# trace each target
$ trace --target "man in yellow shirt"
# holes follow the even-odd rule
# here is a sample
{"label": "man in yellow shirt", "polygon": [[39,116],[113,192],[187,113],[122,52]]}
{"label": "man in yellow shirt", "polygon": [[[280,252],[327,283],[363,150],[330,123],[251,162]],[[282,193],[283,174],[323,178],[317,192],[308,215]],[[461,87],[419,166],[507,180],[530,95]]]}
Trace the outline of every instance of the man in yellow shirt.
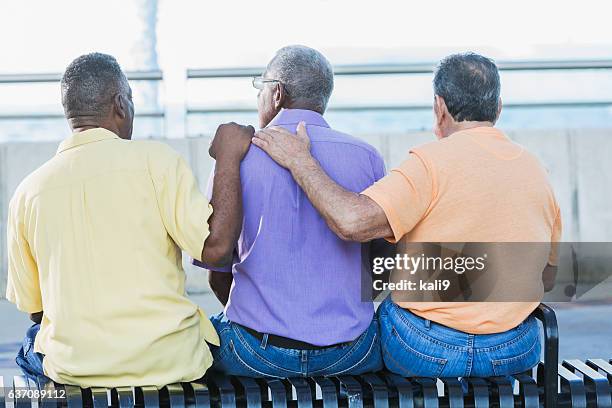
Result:
{"label": "man in yellow shirt", "polygon": [[62,103],[73,134],[61,143],[56,155],[22,182],[10,202],[8,220],[8,284],[6,297],[36,322],[28,332],[16,361],[30,378],[45,382],[48,377],[57,382],[84,386],[161,385],[200,378],[213,363],[207,343],[218,345],[219,339],[209,319],[185,294],[185,277],[181,261],[181,249],[194,258],[220,267],[230,261],[241,226],[242,212],[239,164],[250,145],[254,129],[233,124],[221,125],[209,152],[216,160],[215,188],[210,205],[200,191],[190,168],[178,154],[163,143],[131,140],[134,110],[128,81],[115,59],[109,55],[94,53],[79,57],[68,66],[61,81]]}
{"label": "man in yellow shirt", "polygon": [[[513,254],[512,243],[527,243],[519,253],[531,256],[513,258],[510,268],[494,268],[494,303],[476,302],[407,302],[394,292],[378,309],[384,360],[387,369],[404,376],[451,377],[509,375],[528,370],[539,361],[541,348],[537,323],[529,315],[536,307],[543,294],[542,276],[552,275],[557,258],[551,242],[559,241],[561,234],[560,212],[545,170],[534,156],[505,136],[495,125],[501,111],[500,82],[497,66],[490,60],[475,53],[450,55],[439,64],[434,77],[434,131],[439,140],[413,148],[405,162],[360,194],[349,192],[329,178],[310,154],[308,137],[303,126],[298,126],[298,138],[282,129],[265,129],[257,133],[253,141],[281,165],[287,168],[332,229],[344,240],[367,241],[382,237],[398,243],[398,250],[422,243],[494,243],[503,243],[503,251]],[[517,276],[522,268],[530,272],[525,276]]]}

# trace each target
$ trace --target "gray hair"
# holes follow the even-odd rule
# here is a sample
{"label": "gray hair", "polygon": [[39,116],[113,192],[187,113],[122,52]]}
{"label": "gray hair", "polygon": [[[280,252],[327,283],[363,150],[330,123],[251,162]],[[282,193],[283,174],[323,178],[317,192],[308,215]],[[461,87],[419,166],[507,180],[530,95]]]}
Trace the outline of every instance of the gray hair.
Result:
{"label": "gray hair", "polygon": [[266,69],[267,76],[271,79],[277,79],[285,86],[289,99],[299,106],[324,113],[333,90],[333,71],[330,63],[323,54],[314,49],[300,45],[292,45],[280,49],[269,63]]}
{"label": "gray hair", "polygon": [[498,113],[500,90],[500,79],[497,67],[491,59],[474,53],[462,53],[448,56],[443,59],[436,69],[433,83],[435,95],[443,97],[449,112],[455,121],[481,121],[496,122]]}
{"label": "gray hair", "polygon": [[77,58],[68,65],[61,79],[62,104],[67,117],[92,116],[99,118],[107,115],[112,105],[115,95],[129,92],[129,86],[127,78],[114,57],[101,53],[90,53]]}

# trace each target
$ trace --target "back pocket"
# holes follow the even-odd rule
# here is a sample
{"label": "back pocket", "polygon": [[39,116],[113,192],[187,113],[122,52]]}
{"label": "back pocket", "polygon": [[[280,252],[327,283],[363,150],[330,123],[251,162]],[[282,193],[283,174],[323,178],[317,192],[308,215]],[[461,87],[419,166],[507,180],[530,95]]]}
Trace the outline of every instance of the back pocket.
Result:
{"label": "back pocket", "polygon": [[439,377],[444,369],[448,360],[444,358],[432,356],[426,348],[431,348],[431,343],[428,344],[425,339],[415,335],[408,339],[404,340],[399,334],[396,329],[392,326],[391,335],[387,339],[383,348],[385,364],[389,370],[401,375],[406,376]]}
{"label": "back pocket", "polygon": [[537,365],[540,360],[541,349],[541,345],[539,337],[536,338],[532,345],[524,352],[512,357],[491,360],[494,374],[496,376],[503,376],[521,373],[530,369]]}

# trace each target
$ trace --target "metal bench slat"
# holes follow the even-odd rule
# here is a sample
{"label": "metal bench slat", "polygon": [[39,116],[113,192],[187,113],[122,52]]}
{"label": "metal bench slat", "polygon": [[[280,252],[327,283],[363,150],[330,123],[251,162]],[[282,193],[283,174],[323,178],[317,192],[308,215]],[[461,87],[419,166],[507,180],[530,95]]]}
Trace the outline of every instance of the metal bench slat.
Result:
{"label": "metal bench slat", "polygon": [[63,385],[65,392],[66,400],[68,408],[81,408],[83,405],[82,393],[81,389],[77,386],[69,385]]}
{"label": "metal bench slat", "polygon": [[[122,387],[110,390],[98,387],[84,389],[74,386],[49,383],[40,386],[40,391],[55,392],[59,396],[65,395],[65,399],[39,399],[37,383],[22,376],[8,377],[9,384],[0,375],[0,408],[43,407],[85,407],[89,408],[162,407],[247,408],[364,408],[364,405],[370,408],[486,408],[490,407],[509,408],[538,408],[546,404],[544,397],[547,384],[542,383],[539,371],[536,381],[531,371],[508,377],[474,378],[459,379],[455,378],[406,378],[387,372],[369,373],[357,376],[345,375],[334,377],[303,377],[287,379],[258,379],[226,376],[215,373],[206,378],[207,383],[200,382],[171,384],[160,389],[156,387]],[[558,402],[558,408],[612,408],[612,364],[602,359],[590,359],[585,362],[577,360],[566,360],[556,368],[561,387],[550,388],[555,398],[549,401]],[[518,382],[519,393],[513,396],[512,377]],[[438,396],[438,389],[444,384],[444,393]],[[9,398],[16,390],[21,391],[14,397]],[[468,387],[462,387],[463,380]]]}
{"label": "metal bench slat", "polygon": [[612,408],[612,400],[611,395],[612,391],[608,382],[607,377],[605,377],[601,374],[581,361],[577,360],[564,360],[562,365],[574,372],[581,372],[587,393],[591,392],[595,393],[598,408]]}
{"label": "metal bench slat", "polygon": [[137,404],[145,408],[160,407],[159,391],[157,387],[151,386],[143,386],[141,387],[136,387],[134,391],[135,400]]}
{"label": "metal bench slat", "polygon": [[448,398],[449,408],[464,408],[463,390],[462,385],[458,378],[440,378],[444,385],[444,395]]}
{"label": "metal bench slat", "polygon": [[414,392],[413,385],[411,382],[404,378],[395,374],[386,372],[383,376],[386,382],[397,390],[398,404],[398,408],[414,408]]}
{"label": "metal bench slat", "polygon": [[6,408],[6,398],[5,394],[4,377],[2,376],[0,376],[0,408]]}
{"label": "metal bench slat", "polygon": [[135,404],[135,400],[134,389],[130,387],[117,387],[116,389],[119,401],[119,408],[132,408]]}
{"label": "metal bench slat", "polygon": [[108,408],[109,404],[108,397],[108,392],[106,388],[92,387],[91,390],[92,399],[94,408]]}
{"label": "metal bench slat", "polygon": [[363,408],[363,393],[362,388],[358,381],[353,378],[349,376],[339,376],[337,378],[340,383],[342,388],[344,391],[347,398],[348,408]]}
{"label": "metal bench slat", "polygon": [[236,408],[236,394],[234,388],[227,377],[220,375],[216,374],[211,376],[211,379],[218,389],[220,394],[221,406],[223,408]]}
{"label": "metal bench slat", "polygon": [[591,381],[605,381],[607,382],[605,377],[594,369],[588,365],[581,361],[574,359],[564,360],[562,364],[567,368],[574,372],[578,371],[588,378]]}
{"label": "metal bench slat", "polygon": [[389,397],[388,388],[385,384],[380,377],[373,373],[363,375],[359,377],[370,386],[372,393],[374,404],[374,408],[389,408]]}
{"label": "metal bench slat", "polygon": [[287,390],[284,384],[281,380],[277,379],[265,379],[266,384],[270,390],[273,408],[287,408]]}
{"label": "metal bench slat", "polygon": [[194,392],[194,403],[196,408],[210,408],[210,393],[207,385],[200,383],[192,382],[190,384]]}
{"label": "metal bench slat", "polygon": [[262,405],[261,390],[259,386],[253,378],[245,377],[236,377],[244,389],[244,393],[246,398],[247,408],[260,408]]}
{"label": "metal bench slat", "polygon": [[587,361],[587,365],[597,370],[604,371],[609,381],[612,385],[612,364],[609,363],[602,359],[588,359]]}
{"label": "metal bench slat", "polygon": [[468,384],[468,393],[473,397],[474,401],[474,408],[485,408],[489,407],[489,389],[485,380],[481,378],[476,378],[468,377],[466,380]]}
{"label": "metal bench slat", "polygon": [[313,392],[310,386],[306,380],[302,378],[289,378],[288,380],[294,388],[296,393],[297,400],[297,404],[298,408],[313,408]]}
{"label": "metal bench slat", "polygon": [[170,407],[178,407],[180,408],[185,407],[185,393],[181,384],[177,383],[167,385],[165,388],[168,393]]}
{"label": "metal bench slat", "polygon": [[331,379],[323,377],[314,377],[314,381],[318,384],[321,389],[321,393],[323,401],[323,408],[338,408],[338,391],[335,384]]}
{"label": "metal bench slat", "polygon": [[183,390],[184,400],[185,407],[189,408],[193,408],[195,405],[195,392],[192,383],[185,382],[181,382],[180,384]]}
{"label": "metal bench slat", "polygon": [[558,367],[558,373],[561,384],[561,390],[564,392],[569,393],[572,408],[586,408],[586,391],[582,379],[560,364]]}
{"label": "metal bench slat", "polygon": [[537,385],[535,379],[526,374],[518,374],[513,376],[517,380],[519,384],[519,395],[521,402],[523,408],[539,408],[539,393]]}
{"label": "metal bench slat", "polygon": [[14,403],[15,408],[21,408],[30,407],[32,402],[27,396],[27,392],[29,389],[26,378],[24,376],[18,375],[13,377],[13,389],[15,394]]}
{"label": "metal bench slat", "polygon": [[418,377],[413,379],[421,388],[422,404],[425,408],[438,408],[439,404],[436,380],[429,378],[420,378]]}
{"label": "metal bench slat", "polygon": [[[14,392],[14,390],[10,384],[11,390],[6,390],[8,391],[7,392],[5,396],[5,404],[6,408],[12,408],[15,406],[14,393],[10,393],[12,389]],[[7,387],[9,386],[7,383]]]}
{"label": "metal bench slat", "polygon": [[40,404],[40,396],[38,383],[30,379],[25,379],[27,380],[28,388],[36,393],[32,396],[31,401],[31,407],[34,408],[39,408]]}
{"label": "metal bench slat", "polygon": [[508,378],[502,377],[492,377],[487,379],[490,383],[494,385],[493,392],[493,399],[495,399],[500,408],[514,408],[514,401],[513,388],[511,383]]}

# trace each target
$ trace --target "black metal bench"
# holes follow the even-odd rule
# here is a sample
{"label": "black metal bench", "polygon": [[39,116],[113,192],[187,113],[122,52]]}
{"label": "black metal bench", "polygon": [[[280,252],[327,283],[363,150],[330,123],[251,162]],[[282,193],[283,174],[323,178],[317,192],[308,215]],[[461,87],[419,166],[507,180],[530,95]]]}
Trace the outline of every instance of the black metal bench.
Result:
{"label": "black metal bench", "polygon": [[[359,376],[318,377],[285,379],[256,379],[241,377],[229,377],[212,373],[199,382],[171,384],[161,388],[151,387],[125,387],[113,389],[96,388],[84,389],[69,385],[49,384],[43,391],[20,375],[4,382],[0,376],[0,408],[37,407],[146,407],[295,408],[481,408],[488,407],[511,408],[567,408],[612,408],[612,360],[591,359],[586,361],[566,360],[558,365],[558,332],[554,311],[543,304],[533,313],[543,323],[545,340],[544,359],[534,370],[513,376],[514,381],[504,377],[468,378],[466,391],[458,378],[405,378],[386,372],[373,373]],[[40,398],[41,390],[50,396],[62,398]]]}

